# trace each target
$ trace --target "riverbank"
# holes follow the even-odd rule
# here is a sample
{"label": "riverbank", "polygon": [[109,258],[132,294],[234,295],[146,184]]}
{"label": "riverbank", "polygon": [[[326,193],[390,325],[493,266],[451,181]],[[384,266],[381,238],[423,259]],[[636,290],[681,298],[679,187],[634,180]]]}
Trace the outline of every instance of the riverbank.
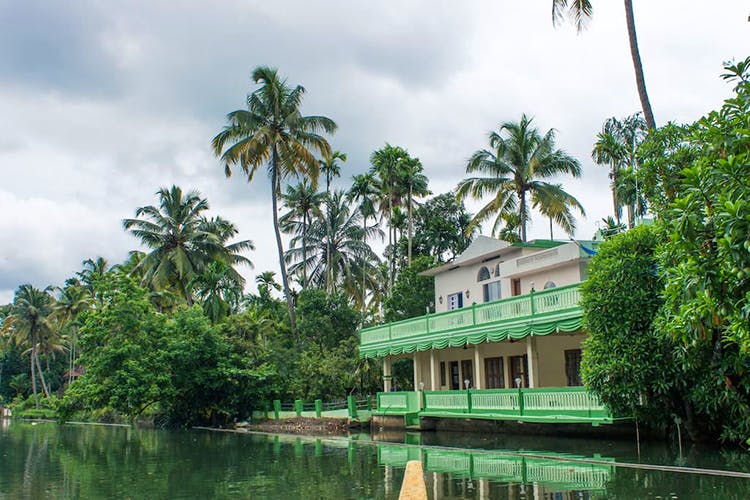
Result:
{"label": "riverbank", "polygon": [[294,417],[275,420],[264,420],[257,423],[241,423],[235,426],[237,430],[246,430],[277,434],[312,435],[322,435],[326,436],[335,435],[339,435],[343,436],[347,435],[351,426],[350,422],[348,418],[323,418],[301,417]]}

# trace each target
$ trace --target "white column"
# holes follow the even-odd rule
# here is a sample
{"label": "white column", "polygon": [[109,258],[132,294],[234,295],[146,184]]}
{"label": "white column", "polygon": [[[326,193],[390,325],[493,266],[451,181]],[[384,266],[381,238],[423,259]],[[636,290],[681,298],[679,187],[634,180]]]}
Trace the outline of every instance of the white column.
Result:
{"label": "white column", "polygon": [[481,363],[481,359],[479,350],[481,345],[474,345],[474,362],[473,360],[474,368],[474,389],[483,389],[482,372],[483,372]]}
{"label": "white column", "polygon": [[422,378],[420,361],[418,355],[418,351],[415,351],[413,355],[413,375],[414,379],[413,383],[413,387],[415,391],[419,391],[420,385],[419,387],[420,382],[423,382]]}
{"label": "white column", "polygon": [[391,377],[392,373],[391,368],[392,363],[390,357],[387,356],[383,358],[383,376],[384,392],[389,392],[392,387],[392,381]]}
{"label": "white column", "polygon": [[436,350],[432,349],[430,352],[430,385],[429,390],[439,390],[438,383],[439,383],[438,374],[439,367],[436,354]]}
{"label": "white column", "polygon": [[538,386],[538,355],[536,343],[536,337],[530,334],[527,338],[527,346],[528,368],[529,388],[534,388]]}

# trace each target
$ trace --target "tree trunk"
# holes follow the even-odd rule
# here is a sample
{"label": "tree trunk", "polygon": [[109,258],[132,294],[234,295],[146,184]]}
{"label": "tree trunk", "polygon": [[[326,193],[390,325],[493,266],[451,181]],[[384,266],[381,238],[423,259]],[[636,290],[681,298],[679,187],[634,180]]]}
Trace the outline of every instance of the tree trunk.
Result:
{"label": "tree trunk", "polygon": [[550,240],[554,240],[553,233],[553,221],[551,215],[549,218]]}
{"label": "tree trunk", "polygon": [[656,128],[655,122],[645,83],[645,79],[638,47],[633,10],[632,0],[624,0],[629,41],[638,92],[647,127],[651,130]]}
{"label": "tree trunk", "polygon": [[306,211],[303,215],[303,232],[302,236],[303,264],[303,289],[307,287],[307,281],[306,260],[307,253],[306,251],[307,247],[306,242],[307,215]]}
{"label": "tree trunk", "polygon": [[390,267],[389,280],[389,287],[388,294],[392,293],[392,289],[394,284],[395,274],[395,259],[396,253],[395,248],[396,244],[395,235],[395,228],[393,225],[393,186],[391,186],[388,194],[389,198],[389,243],[391,246]]}
{"label": "tree trunk", "polygon": [[32,388],[35,401],[35,405],[36,409],[40,409],[36,379],[34,360],[35,354],[35,348],[36,342],[35,337],[32,336],[32,345],[30,353],[30,367],[32,383]]}
{"label": "tree trunk", "polygon": [[272,198],[273,224],[277,246],[282,283],[285,297],[286,298],[292,334],[296,336],[296,320],[293,299],[289,287],[287,271],[284,258],[284,254],[278,219],[278,211],[277,194],[280,190],[278,187],[279,182],[278,175],[278,156],[275,146],[272,152],[272,172],[271,176]]}
{"label": "tree trunk", "polygon": [[526,215],[526,192],[522,190],[519,194],[519,201],[520,199],[519,207],[520,213],[521,235],[522,242],[526,242],[527,237],[526,234],[526,222],[527,224]]}
{"label": "tree trunk", "polygon": [[46,383],[39,359],[38,352],[37,350],[35,357],[36,361],[36,366],[38,370],[39,375],[42,388],[46,398],[49,399],[50,397],[50,392]]}
{"label": "tree trunk", "polygon": [[618,225],[620,224],[621,220],[621,212],[617,196],[618,168],[613,161],[612,164],[612,197],[613,201],[614,215]]}
{"label": "tree trunk", "polygon": [[[365,297],[366,293],[366,272],[365,259],[362,255],[362,293],[361,297],[362,303],[362,316],[361,320],[363,326],[366,312],[365,305],[366,301]],[[366,244],[367,240],[366,232],[367,228],[367,217],[363,210],[363,240]]]}
{"label": "tree trunk", "polygon": [[408,209],[408,252],[407,263],[410,267],[412,260],[412,242],[413,236],[412,213],[412,206],[413,188],[410,184],[409,190]]}

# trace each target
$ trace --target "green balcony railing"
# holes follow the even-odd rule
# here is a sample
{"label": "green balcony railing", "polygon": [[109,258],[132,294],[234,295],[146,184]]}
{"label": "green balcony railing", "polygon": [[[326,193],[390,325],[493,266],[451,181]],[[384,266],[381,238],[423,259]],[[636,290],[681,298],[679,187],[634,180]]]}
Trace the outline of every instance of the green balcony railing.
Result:
{"label": "green balcony railing", "polygon": [[442,313],[432,314],[368,328],[361,330],[361,346],[366,346],[410,339],[436,334],[526,319],[549,316],[555,313],[577,309],[580,298],[579,284],[565,286],[487,303],[478,304]]}
{"label": "green balcony railing", "polygon": [[420,417],[473,418],[504,420],[515,420],[531,422],[612,423],[620,419],[614,418],[609,409],[584,387],[552,387],[548,388],[465,390],[439,391],[419,391],[377,393],[377,415],[401,415],[418,413]]}

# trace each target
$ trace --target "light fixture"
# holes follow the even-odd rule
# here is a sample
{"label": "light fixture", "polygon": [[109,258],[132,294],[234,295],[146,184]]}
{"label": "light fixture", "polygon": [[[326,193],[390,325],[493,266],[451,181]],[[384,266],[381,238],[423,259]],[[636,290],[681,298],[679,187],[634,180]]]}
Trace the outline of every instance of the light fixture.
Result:
{"label": "light fixture", "polygon": [[443,295],[439,296],[438,300],[441,305],[443,302],[443,296],[441,296]]}
{"label": "light fixture", "polygon": [[466,298],[468,299],[470,296],[470,292],[467,288],[466,293]]}

